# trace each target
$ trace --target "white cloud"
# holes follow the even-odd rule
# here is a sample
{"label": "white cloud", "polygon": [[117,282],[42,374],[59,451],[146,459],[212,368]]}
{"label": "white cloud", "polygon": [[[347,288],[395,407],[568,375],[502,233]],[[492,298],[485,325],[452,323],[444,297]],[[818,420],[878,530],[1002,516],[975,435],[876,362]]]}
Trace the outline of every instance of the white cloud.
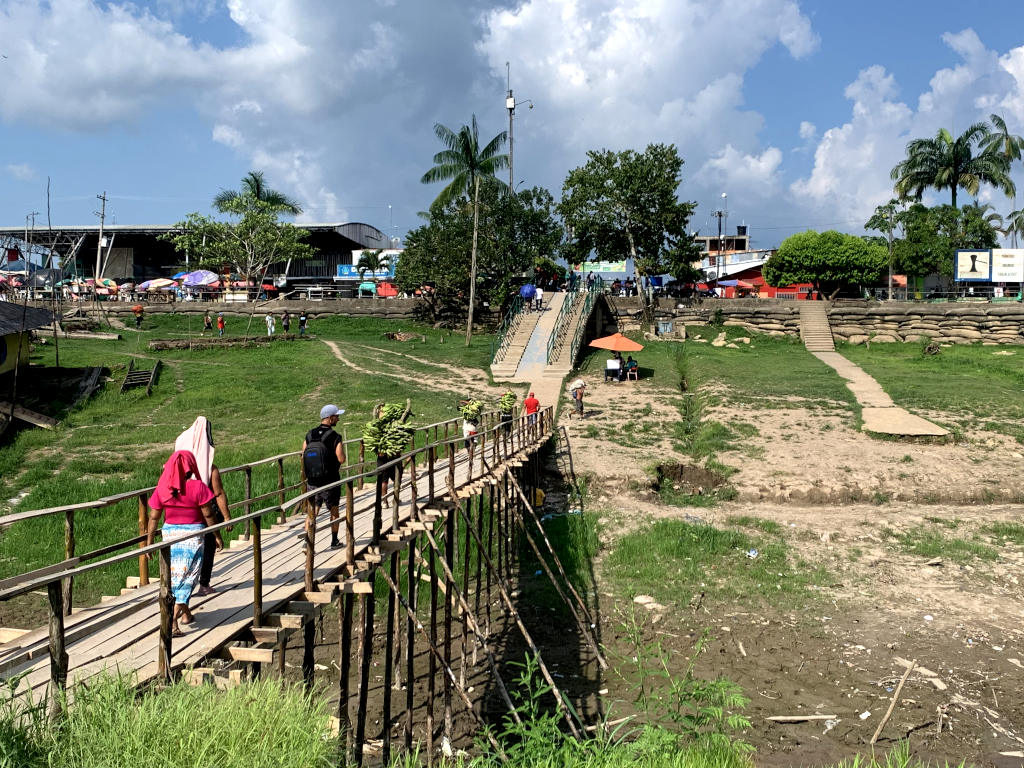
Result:
{"label": "white cloud", "polygon": [[817,129],[815,125],[808,121],[805,120],[800,122],[799,131],[799,137],[803,140],[810,140],[817,137]]}
{"label": "white cloud", "polygon": [[9,176],[20,181],[27,181],[32,180],[35,176],[35,170],[27,163],[11,164],[6,165],[5,169]]}
{"label": "white cloud", "polygon": [[700,174],[702,178],[716,182],[718,187],[729,189],[743,189],[750,196],[771,194],[779,184],[778,173],[782,160],[782,151],[771,146],[758,155],[742,153],[728,143],[725,148],[707,161],[701,169]]}

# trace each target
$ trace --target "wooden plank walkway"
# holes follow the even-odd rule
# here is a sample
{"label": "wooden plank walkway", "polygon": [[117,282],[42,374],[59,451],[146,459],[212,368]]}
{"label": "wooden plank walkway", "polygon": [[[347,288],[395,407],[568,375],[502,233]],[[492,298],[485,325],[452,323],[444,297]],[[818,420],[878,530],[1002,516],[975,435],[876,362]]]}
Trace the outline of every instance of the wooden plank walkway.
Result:
{"label": "wooden plank walkway", "polygon": [[[65,621],[69,684],[87,680],[107,670],[133,675],[140,684],[157,676],[160,621],[159,582],[155,582],[92,606],[76,609]],[[251,543],[237,540],[216,557],[212,583],[219,591],[206,597],[194,596],[191,605],[197,621],[183,627],[184,635],[173,639],[171,666],[177,670],[198,665],[206,658],[217,654],[231,642],[247,635],[253,624],[254,575]],[[305,600],[305,515],[295,513],[285,523],[262,530],[262,605],[264,617],[284,611],[290,601]],[[47,627],[31,631],[0,647],[0,679],[24,675],[18,690],[23,695],[31,691],[33,701],[44,701],[51,675]],[[345,578],[346,547],[330,549],[330,530],[326,510],[318,514],[315,544],[314,578],[319,583]],[[363,489],[354,493],[353,513],[356,571],[367,557],[371,542],[376,488],[371,478]],[[447,456],[440,456],[435,464],[433,476],[434,500],[429,499],[430,480],[426,467],[418,468],[416,494],[418,510],[452,501],[446,487],[450,469]],[[456,451],[454,470],[456,495],[473,489],[486,476],[477,452],[471,467],[467,450]],[[513,435],[518,451],[503,462],[514,465],[536,450],[550,434],[545,431],[530,442],[526,435]],[[403,474],[398,533],[412,520],[410,473]],[[393,511],[386,506],[382,514],[382,544],[393,529]],[[340,537],[345,542],[345,501],[342,493]]]}

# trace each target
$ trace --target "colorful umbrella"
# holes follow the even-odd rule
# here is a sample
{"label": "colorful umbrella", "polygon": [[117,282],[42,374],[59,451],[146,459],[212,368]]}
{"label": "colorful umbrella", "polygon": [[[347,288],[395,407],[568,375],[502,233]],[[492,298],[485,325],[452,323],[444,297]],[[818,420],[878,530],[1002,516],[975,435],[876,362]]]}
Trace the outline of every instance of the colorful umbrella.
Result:
{"label": "colorful umbrella", "polygon": [[218,276],[214,273],[208,270],[201,270],[203,269],[184,274],[183,285],[188,286],[202,286],[209,285],[218,281]]}
{"label": "colorful umbrella", "polygon": [[521,297],[526,300],[532,300],[536,294],[536,290],[535,286],[531,284],[527,284],[522,286],[519,291]]}
{"label": "colorful umbrella", "polygon": [[138,289],[144,291],[151,291],[171,289],[177,287],[177,283],[173,280],[165,278],[156,278],[156,279],[145,281],[138,286]]}
{"label": "colorful umbrella", "polygon": [[186,271],[182,271],[177,273],[172,276],[172,279],[177,280],[187,276],[190,273]]}
{"label": "colorful umbrella", "polygon": [[625,352],[633,352],[643,350],[643,345],[637,343],[620,333],[617,333],[610,336],[598,338],[590,342],[588,346],[612,351]]}

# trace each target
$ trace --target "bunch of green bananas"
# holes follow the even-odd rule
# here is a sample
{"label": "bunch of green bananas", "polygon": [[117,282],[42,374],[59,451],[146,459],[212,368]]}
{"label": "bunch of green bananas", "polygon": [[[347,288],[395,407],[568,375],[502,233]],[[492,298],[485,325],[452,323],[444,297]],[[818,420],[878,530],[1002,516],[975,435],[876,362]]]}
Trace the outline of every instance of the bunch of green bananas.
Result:
{"label": "bunch of green bananas", "polygon": [[516,397],[514,393],[510,392],[506,392],[500,399],[498,403],[498,407],[501,412],[505,414],[513,412],[516,402]]}
{"label": "bunch of green bananas", "polygon": [[381,408],[379,417],[367,423],[364,427],[362,435],[364,444],[375,452],[377,456],[394,457],[400,455],[407,448],[415,430],[401,421],[405,408],[400,404],[386,404]]}
{"label": "bunch of green bananas", "polygon": [[476,421],[482,414],[484,407],[483,401],[479,400],[470,400],[460,406],[460,412],[465,419],[469,421]]}

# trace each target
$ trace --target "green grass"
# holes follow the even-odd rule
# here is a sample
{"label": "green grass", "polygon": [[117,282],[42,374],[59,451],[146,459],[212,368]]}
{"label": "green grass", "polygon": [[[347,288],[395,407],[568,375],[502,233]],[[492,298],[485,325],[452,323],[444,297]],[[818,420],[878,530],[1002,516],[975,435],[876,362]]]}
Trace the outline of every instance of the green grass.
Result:
{"label": "green grass", "polygon": [[134,768],[191,768],[198,765],[231,768],[278,765],[321,767],[337,765],[335,741],[324,738],[329,732],[325,698],[305,696],[299,687],[290,687],[275,679],[257,680],[221,693],[212,685],[194,686],[182,683],[139,697],[135,686],[127,679],[101,678],[87,687],[77,687],[75,701],[60,729],[52,729],[40,712],[18,721],[17,706],[6,704],[0,691],[0,768],[44,768],[51,765],[66,768],[94,768],[98,766],[130,765]]}
{"label": "green grass", "polygon": [[779,536],[783,534],[784,528],[777,522],[748,515],[732,515],[725,520],[726,524],[731,526],[752,528],[767,534]]}
{"label": "green grass", "polygon": [[882,539],[893,541],[900,551],[929,559],[939,557],[959,563],[965,563],[975,559],[989,561],[998,560],[998,552],[992,547],[979,541],[946,537],[940,532],[926,526],[918,526],[899,533],[885,526],[881,531]]}
{"label": "green grass", "polygon": [[981,531],[1003,542],[1011,542],[1019,546],[1024,546],[1024,524],[1009,522],[997,522],[983,526]]}
{"label": "green grass", "polygon": [[941,411],[956,419],[977,419],[998,418],[984,426],[1015,437],[1019,442],[1024,442],[1024,368],[1020,356],[996,356],[992,347],[957,345],[942,349],[941,354],[930,356],[921,355],[919,346],[912,344],[885,344],[871,347],[840,345],[839,351],[877,380],[897,404],[914,411]]}
{"label": "green grass", "polygon": [[[721,600],[784,602],[799,602],[811,596],[811,586],[827,582],[827,575],[823,570],[803,562],[794,561],[784,542],[753,535],[746,532],[675,520],[662,520],[622,538],[605,562],[605,573],[623,594],[648,593],[667,605],[685,605],[694,594],[705,591]],[[758,556],[750,558],[748,552],[755,549]]]}
{"label": "green grass", "polygon": [[[114,378],[81,407],[67,413],[55,431],[27,429],[7,433],[0,441],[0,513],[69,504],[154,485],[175,438],[200,414],[210,419],[214,430],[217,465],[223,468],[299,449],[305,432],[318,422],[319,407],[332,401],[347,410],[336,429],[350,438],[358,437],[376,402],[412,400],[413,424],[426,424],[456,417],[458,396],[430,386],[447,372],[429,364],[429,360],[466,369],[486,369],[491,353],[491,336],[477,333],[468,349],[460,338],[413,322],[333,317],[311,322],[310,332],[336,342],[346,358],[360,364],[369,354],[363,347],[406,353],[428,362],[399,357],[402,372],[414,381],[356,373],[335,357],[321,340],[276,340],[267,346],[150,352],[146,345],[152,339],[182,336],[199,331],[200,319],[168,314],[147,316],[142,332],[120,330],[123,341],[77,339],[60,341],[61,367],[107,366]],[[63,560],[63,519],[47,518],[19,523],[0,535],[0,578]],[[113,507],[75,516],[78,553],[137,536],[137,504],[132,500]],[[128,563],[85,576],[76,581],[76,605],[94,602],[100,594],[116,593],[138,566]],[[137,364],[149,368],[158,357],[166,364],[150,398],[142,388],[120,395],[118,391],[132,354]],[[277,468],[272,465],[253,472],[254,495],[276,488]],[[230,502],[243,497],[243,476],[239,473],[224,477]],[[426,341],[398,342],[384,339],[386,331],[411,330],[426,337]],[[54,365],[53,344],[35,348],[32,365]],[[298,461],[286,462],[286,484],[298,481]],[[230,316],[227,335],[242,335],[243,319]],[[2,509],[9,499],[26,490],[29,494],[14,508]]]}

